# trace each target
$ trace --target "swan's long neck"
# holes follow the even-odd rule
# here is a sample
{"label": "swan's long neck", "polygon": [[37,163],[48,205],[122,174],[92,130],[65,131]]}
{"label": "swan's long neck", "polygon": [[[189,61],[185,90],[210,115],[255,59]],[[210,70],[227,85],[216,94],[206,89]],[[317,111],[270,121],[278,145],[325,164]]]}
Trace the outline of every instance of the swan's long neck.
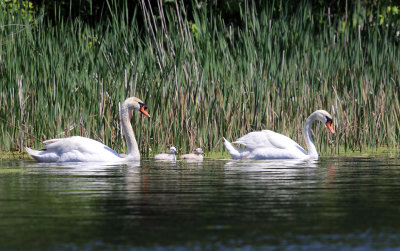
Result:
{"label": "swan's long neck", "polygon": [[312,113],[306,120],[304,126],[304,136],[305,140],[308,150],[308,155],[313,159],[318,159],[318,153],[314,144],[311,133],[311,126],[314,121],[316,118],[315,113]]}
{"label": "swan's long neck", "polygon": [[127,104],[123,103],[122,107],[121,108],[121,121],[123,133],[123,135],[125,138],[128,150],[127,157],[133,158],[136,159],[140,159],[140,154],[138,146],[132,126],[130,122],[131,117],[130,114],[130,110]]}

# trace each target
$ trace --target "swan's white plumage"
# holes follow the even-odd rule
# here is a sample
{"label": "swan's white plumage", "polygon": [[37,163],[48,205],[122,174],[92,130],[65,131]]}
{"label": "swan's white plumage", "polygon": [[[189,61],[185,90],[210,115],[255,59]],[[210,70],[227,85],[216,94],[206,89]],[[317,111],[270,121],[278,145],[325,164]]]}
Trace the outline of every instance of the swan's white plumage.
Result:
{"label": "swan's white plumage", "polygon": [[27,148],[27,152],[33,157],[37,160],[43,162],[114,162],[124,160],[119,154],[107,146],[97,141],[88,138],[77,136],[72,136],[74,137],[47,140],[43,142],[45,144],[44,151],[38,151]]}
{"label": "swan's white plumage", "polygon": [[133,97],[127,99],[124,103],[121,112],[121,121],[125,138],[127,142],[128,150],[128,155],[122,156],[107,146],[102,143],[92,139],[79,136],[75,136],[67,138],[50,139],[43,142],[44,146],[44,150],[40,151],[31,149],[27,147],[26,150],[33,158],[41,162],[116,162],[134,160],[139,160],[140,156],[133,130],[129,122],[130,118],[129,114],[131,110],[135,109],[150,117],[145,109],[147,109],[143,102],[139,99]]}
{"label": "swan's white plumage", "polygon": [[240,138],[232,143],[243,145],[249,149],[253,149],[269,147],[274,148],[285,149],[289,146],[294,146],[305,154],[307,152],[294,141],[288,137],[270,130],[261,130],[263,131],[252,132],[245,135]]}
{"label": "swan's white plumage", "polygon": [[177,149],[173,146],[171,147],[170,148],[170,153],[164,153],[155,155],[154,158],[156,160],[160,160],[175,161],[176,159],[176,158],[175,154],[177,153]]}
{"label": "swan's white plumage", "polygon": [[329,130],[334,133],[331,123],[332,123],[332,118],[330,114],[323,110],[318,110],[309,116],[304,125],[304,135],[309,151],[309,152],[306,151],[293,140],[286,136],[269,130],[265,130],[248,133],[232,143],[243,145],[247,148],[244,149],[235,147],[229,141],[224,138],[224,144],[233,159],[256,159],[254,160],[263,159],[318,159],[318,154],[312,140],[310,128],[313,121],[319,120],[326,124]]}

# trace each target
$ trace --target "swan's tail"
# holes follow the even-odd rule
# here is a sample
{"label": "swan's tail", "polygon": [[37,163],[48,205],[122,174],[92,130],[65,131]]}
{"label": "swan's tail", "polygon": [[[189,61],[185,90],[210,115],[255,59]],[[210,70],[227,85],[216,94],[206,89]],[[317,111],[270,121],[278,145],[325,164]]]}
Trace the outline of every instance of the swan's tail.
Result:
{"label": "swan's tail", "polygon": [[224,141],[224,145],[234,160],[235,159],[241,159],[242,157],[240,151],[241,150],[237,148],[232,145],[228,140],[223,137]]}
{"label": "swan's tail", "polygon": [[36,159],[37,159],[37,156],[39,156],[40,151],[34,150],[28,147],[25,148],[28,154],[32,157]]}
{"label": "swan's tail", "polygon": [[54,153],[43,151],[34,150],[28,147],[25,148],[28,154],[36,160],[42,162],[56,162],[59,158],[59,156]]}

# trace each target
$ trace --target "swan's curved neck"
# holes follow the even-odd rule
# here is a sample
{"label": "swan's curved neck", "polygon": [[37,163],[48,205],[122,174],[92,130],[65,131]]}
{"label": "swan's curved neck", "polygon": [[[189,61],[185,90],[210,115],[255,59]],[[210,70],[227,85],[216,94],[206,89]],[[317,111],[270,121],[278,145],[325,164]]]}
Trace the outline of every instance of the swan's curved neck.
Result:
{"label": "swan's curved neck", "polygon": [[131,117],[130,114],[130,110],[128,106],[128,104],[123,103],[122,107],[121,108],[121,120],[123,135],[125,138],[127,146],[128,151],[127,156],[128,157],[136,159],[140,159],[140,154],[138,146],[132,126],[130,122]]}
{"label": "swan's curved neck", "polygon": [[316,120],[316,115],[317,114],[313,113],[306,119],[304,126],[304,136],[305,140],[308,150],[308,155],[311,157],[309,158],[318,159],[318,153],[314,144],[313,139],[311,133],[311,127],[312,123]]}

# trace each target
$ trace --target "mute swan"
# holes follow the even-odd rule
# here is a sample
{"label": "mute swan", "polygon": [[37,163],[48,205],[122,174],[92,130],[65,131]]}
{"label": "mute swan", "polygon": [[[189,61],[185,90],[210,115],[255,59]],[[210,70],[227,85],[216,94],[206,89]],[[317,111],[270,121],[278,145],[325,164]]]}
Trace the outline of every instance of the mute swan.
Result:
{"label": "mute swan", "polygon": [[181,156],[180,159],[185,160],[203,160],[203,156],[200,154],[204,154],[203,150],[201,148],[197,148],[194,153],[190,154],[186,154]]}
{"label": "mute swan", "polygon": [[308,117],[305,122],[303,131],[308,150],[308,153],[293,140],[281,134],[269,130],[265,130],[249,133],[243,136],[234,142],[233,143],[244,145],[247,148],[243,149],[234,147],[229,141],[224,138],[224,144],[233,159],[253,159],[251,160],[267,159],[318,159],[318,154],[311,135],[311,125],[313,121],[318,120],[324,123],[330,131],[334,134],[332,123],[332,116],[327,111],[321,110],[317,110]]}
{"label": "mute swan", "polygon": [[128,151],[126,156],[122,156],[107,146],[97,141],[85,137],[77,136],[66,138],[51,139],[43,142],[45,145],[42,151],[33,150],[27,147],[26,150],[33,158],[41,162],[116,162],[130,160],[140,160],[140,154],[134,132],[130,123],[131,115],[131,110],[136,110],[150,118],[150,116],[147,111],[147,106],[139,99],[135,97],[130,97],[124,101],[121,107],[121,121],[123,133],[126,140]]}
{"label": "mute swan", "polygon": [[176,159],[176,158],[175,154],[177,153],[177,149],[173,146],[171,147],[170,148],[170,153],[166,153],[160,154],[155,155],[154,158],[156,160],[166,160],[175,161]]}

